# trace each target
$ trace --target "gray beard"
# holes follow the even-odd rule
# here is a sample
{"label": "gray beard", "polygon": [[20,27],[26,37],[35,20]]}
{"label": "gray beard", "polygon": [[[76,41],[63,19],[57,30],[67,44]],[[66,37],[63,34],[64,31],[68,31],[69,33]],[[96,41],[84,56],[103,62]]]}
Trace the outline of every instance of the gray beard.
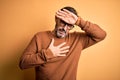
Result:
{"label": "gray beard", "polygon": [[59,30],[56,30],[56,36],[59,38],[65,38],[67,35],[65,31],[61,33],[63,33],[62,35]]}

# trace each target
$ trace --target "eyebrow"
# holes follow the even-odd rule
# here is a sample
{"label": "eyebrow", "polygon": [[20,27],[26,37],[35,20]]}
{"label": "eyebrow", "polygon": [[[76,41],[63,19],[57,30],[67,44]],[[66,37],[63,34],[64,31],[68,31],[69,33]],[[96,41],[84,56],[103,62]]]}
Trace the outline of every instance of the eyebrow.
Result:
{"label": "eyebrow", "polygon": [[61,20],[60,20],[62,23],[67,24],[65,21]]}

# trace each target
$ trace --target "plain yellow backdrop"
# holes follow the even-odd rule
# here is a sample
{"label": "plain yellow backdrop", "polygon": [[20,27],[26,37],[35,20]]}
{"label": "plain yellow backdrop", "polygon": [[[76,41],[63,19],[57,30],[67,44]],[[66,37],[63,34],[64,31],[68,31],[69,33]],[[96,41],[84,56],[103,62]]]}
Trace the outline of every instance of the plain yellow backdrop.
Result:
{"label": "plain yellow backdrop", "polygon": [[[90,22],[96,23],[102,27],[107,33],[107,37],[104,40],[97,44],[84,50],[81,55],[79,62],[77,76],[77,80],[120,80],[120,33],[119,35],[120,27],[120,0],[0,0],[0,80],[34,80],[35,76],[35,73],[33,68],[24,70],[23,71],[19,69],[18,65],[19,61],[19,59],[24,49],[28,44],[31,39],[36,32],[49,30],[53,30],[55,25],[54,18],[55,12],[59,9],[65,6],[70,6],[75,7],[79,14],[84,20],[92,21]],[[74,30],[81,31],[77,26]]]}

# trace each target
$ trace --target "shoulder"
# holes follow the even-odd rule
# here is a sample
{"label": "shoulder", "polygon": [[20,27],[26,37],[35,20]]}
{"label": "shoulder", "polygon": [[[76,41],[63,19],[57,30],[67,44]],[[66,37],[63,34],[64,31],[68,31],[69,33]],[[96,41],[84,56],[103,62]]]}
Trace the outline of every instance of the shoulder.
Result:
{"label": "shoulder", "polygon": [[42,32],[38,32],[34,35],[37,36],[43,36],[47,35],[50,31],[40,31]]}
{"label": "shoulder", "polygon": [[70,33],[70,38],[77,39],[81,40],[87,38],[89,36],[84,32],[75,32],[77,31]]}
{"label": "shoulder", "polygon": [[75,32],[71,32],[70,35],[73,36],[82,36],[86,34],[84,32],[80,32],[74,31]]}

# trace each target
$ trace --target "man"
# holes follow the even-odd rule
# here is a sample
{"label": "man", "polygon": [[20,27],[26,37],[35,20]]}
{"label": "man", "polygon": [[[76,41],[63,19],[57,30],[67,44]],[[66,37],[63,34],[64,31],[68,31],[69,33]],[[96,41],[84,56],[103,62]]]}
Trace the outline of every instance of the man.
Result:
{"label": "man", "polygon": [[[79,58],[82,50],[104,39],[106,35],[106,32],[101,29],[97,24],[94,24],[88,21],[84,21],[81,17],[79,17],[75,9],[71,7],[64,7],[56,12],[55,19],[56,23],[55,28],[53,31],[48,31],[40,32],[36,34],[34,36],[21,57],[20,62],[20,68],[23,69],[34,67],[35,68],[36,76],[36,80],[76,80],[76,76],[78,63]],[[74,29],[74,25],[76,25],[85,32],[75,32],[69,33],[69,32],[73,27]]]}

